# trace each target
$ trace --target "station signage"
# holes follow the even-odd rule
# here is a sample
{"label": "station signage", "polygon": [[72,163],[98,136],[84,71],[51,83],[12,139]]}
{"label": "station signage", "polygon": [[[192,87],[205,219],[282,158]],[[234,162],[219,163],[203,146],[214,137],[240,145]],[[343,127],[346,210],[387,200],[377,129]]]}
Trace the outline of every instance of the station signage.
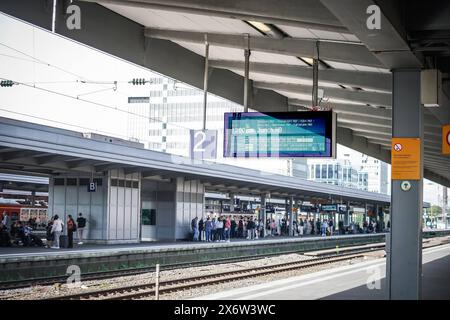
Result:
{"label": "station signage", "polygon": [[442,128],[442,153],[445,155],[450,155],[450,124],[448,125],[444,125]]}
{"label": "station signage", "polygon": [[336,114],[331,111],[306,111],[302,112],[269,112],[265,113],[257,112],[233,113],[224,113],[224,157],[239,157],[252,158],[267,157],[271,158],[288,157],[331,158],[335,156],[336,144]]}
{"label": "station signage", "polygon": [[392,180],[421,180],[421,142],[419,138],[392,138],[391,154],[392,176]]}
{"label": "station signage", "polygon": [[217,130],[190,130],[190,158],[197,160],[212,159],[216,159],[217,155]]}
{"label": "station signage", "polygon": [[332,204],[330,205],[322,205],[321,208],[322,211],[337,211],[337,206],[336,204]]}
{"label": "station signage", "polygon": [[88,192],[96,192],[97,186],[95,182],[90,182],[88,185]]}

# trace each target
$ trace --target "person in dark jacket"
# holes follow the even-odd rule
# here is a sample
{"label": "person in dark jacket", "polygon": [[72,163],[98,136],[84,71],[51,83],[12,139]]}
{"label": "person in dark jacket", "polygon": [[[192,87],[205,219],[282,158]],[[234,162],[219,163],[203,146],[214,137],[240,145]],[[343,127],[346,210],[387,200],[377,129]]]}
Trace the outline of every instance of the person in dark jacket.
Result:
{"label": "person in dark jacket", "polygon": [[78,241],[78,245],[82,245],[83,243],[83,235],[84,229],[86,225],[86,219],[83,217],[81,212],[80,212],[77,219],[77,229]]}
{"label": "person in dark jacket", "polygon": [[76,231],[77,227],[75,222],[71,215],[68,215],[67,225],[68,237],[68,248],[73,248],[73,233]]}
{"label": "person in dark jacket", "polygon": [[204,222],[203,217],[202,217],[199,222],[198,224],[199,236],[199,240],[201,241],[205,241],[204,228]]}
{"label": "person in dark jacket", "polygon": [[49,248],[52,246],[53,236],[52,231],[51,233],[52,229],[53,220],[51,218],[48,223],[46,227],[46,238],[47,242],[46,247]]}
{"label": "person in dark jacket", "polygon": [[211,234],[213,227],[212,221],[211,221],[210,217],[208,217],[205,223],[205,230],[206,240],[207,242],[211,242],[212,240],[212,234]]}

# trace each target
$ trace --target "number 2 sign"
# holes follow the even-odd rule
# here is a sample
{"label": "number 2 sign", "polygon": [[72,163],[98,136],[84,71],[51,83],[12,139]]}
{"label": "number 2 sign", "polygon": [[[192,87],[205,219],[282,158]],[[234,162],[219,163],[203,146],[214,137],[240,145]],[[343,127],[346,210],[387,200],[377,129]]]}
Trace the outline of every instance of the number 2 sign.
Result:
{"label": "number 2 sign", "polygon": [[217,130],[190,130],[190,155],[191,159],[201,160],[206,159],[216,159],[217,155]]}

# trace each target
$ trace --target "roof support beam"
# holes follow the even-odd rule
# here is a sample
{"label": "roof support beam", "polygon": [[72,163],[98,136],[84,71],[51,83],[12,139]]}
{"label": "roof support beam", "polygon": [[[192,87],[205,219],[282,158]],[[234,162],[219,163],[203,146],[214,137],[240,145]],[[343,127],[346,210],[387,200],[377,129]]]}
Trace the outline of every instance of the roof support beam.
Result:
{"label": "roof support beam", "polygon": [[[319,84],[323,82],[327,83],[340,84],[347,86],[390,92],[391,88],[392,77],[390,73],[382,73],[362,71],[358,71],[335,69],[324,69],[319,71]],[[274,63],[250,62],[250,74],[257,73],[288,77],[301,79],[312,80],[312,68],[308,66],[292,65]],[[240,61],[218,60],[213,60],[209,62],[210,66],[217,68],[244,71],[244,63]]]}
{"label": "roof support beam", "polygon": [[[326,87],[321,87],[324,91],[324,97],[329,98],[347,100],[360,103],[369,104],[376,106],[382,106],[391,107],[391,94],[375,92],[357,91]],[[312,86],[292,83],[281,83],[259,82],[253,82],[253,86],[257,88],[272,90],[277,90],[295,93],[307,94],[311,94],[312,90]]]}
{"label": "roof support beam", "polygon": [[[383,66],[363,45],[352,43],[343,43],[328,41],[319,41],[320,54],[321,59],[346,63],[356,64],[377,67]],[[250,49],[258,51],[295,56],[315,58],[316,54],[315,49],[316,43],[316,39],[289,38],[279,39],[263,37],[250,37]],[[147,28],[145,31],[145,37],[175,41],[185,41],[195,43],[203,43],[205,33],[188,31],[155,29]],[[247,45],[243,35],[231,34],[207,33],[208,41],[211,45],[242,49],[246,49]]]}
{"label": "roof support beam", "polygon": [[[395,7],[395,1],[388,1],[382,0],[376,2],[372,0],[345,0],[341,1],[329,0],[321,0],[321,3],[325,5],[341,22],[345,26],[364,43],[369,50],[382,62],[384,66],[390,69],[399,68],[408,68],[412,67],[417,68],[422,66],[421,62],[411,51],[404,36],[406,33],[401,22],[401,15]],[[377,5],[380,9],[380,29],[370,30],[367,27],[367,19],[369,16],[366,12],[368,7],[372,5]]]}
{"label": "roof support beam", "polygon": [[346,28],[319,2],[314,0],[298,0],[294,1],[288,0],[267,1],[253,0],[240,1],[240,0],[215,1],[201,0],[185,0],[181,1],[177,0],[84,0],[82,1],[96,2],[102,4],[116,4],[135,7],[155,9],[204,15],[255,21],[267,23],[287,25],[337,32],[348,32]]}
{"label": "roof support beam", "polygon": [[[370,118],[391,119],[391,114],[390,110],[370,107],[363,105],[355,105],[340,103],[334,103],[322,102],[319,106],[331,109],[338,113],[346,114],[359,115],[363,115]],[[310,106],[311,102],[309,101],[297,99],[289,99],[289,104],[293,106]]]}

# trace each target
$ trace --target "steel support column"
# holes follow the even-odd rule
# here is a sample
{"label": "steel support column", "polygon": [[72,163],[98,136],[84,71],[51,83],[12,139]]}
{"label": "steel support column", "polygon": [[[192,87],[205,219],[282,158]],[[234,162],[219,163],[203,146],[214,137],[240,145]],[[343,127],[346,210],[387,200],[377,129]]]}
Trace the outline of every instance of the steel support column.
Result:
{"label": "steel support column", "polygon": [[293,224],[293,208],[294,200],[292,196],[288,199],[289,217],[289,221],[288,234],[289,236],[293,236],[293,229],[294,231]]}
{"label": "steel support column", "polygon": [[205,56],[204,77],[204,88],[203,109],[203,128],[204,132],[206,130],[207,110],[207,97],[208,91],[209,71],[209,44],[207,39],[207,35],[205,33]]}
{"label": "steel support column", "polygon": [[[423,181],[423,144],[422,142],[421,158],[421,169],[422,175],[420,180],[410,180],[411,186],[410,191],[402,191],[401,186],[401,180],[392,180],[391,211],[391,231],[389,239],[389,250],[387,271],[388,293],[389,299],[406,299],[413,300],[421,298],[422,254],[422,227]],[[423,109],[421,105],[420,91],[421,87],[420,76],[420,70],[402,69],[393,70],[392,137],[423,138]]]}
{"label": "steel support column", "polygon": [[249,96],[249,83],[250,81],[249,76],[249,72],[250,60],[249,62],[251,52],[250,49],[250,43],[249,34],[245,34],[245,41],[247,46],[244,50],[245,65],[244,69],[244,112],[248,112]]}
{"label": "steel support column", "polygon": [[267,218],[266,209],[266,196],[265,194],[261,194],[260,199],[261,197],[260,206],[260,212],[262,213],[263,229],[263,237],[266,237],[266,222]]}

